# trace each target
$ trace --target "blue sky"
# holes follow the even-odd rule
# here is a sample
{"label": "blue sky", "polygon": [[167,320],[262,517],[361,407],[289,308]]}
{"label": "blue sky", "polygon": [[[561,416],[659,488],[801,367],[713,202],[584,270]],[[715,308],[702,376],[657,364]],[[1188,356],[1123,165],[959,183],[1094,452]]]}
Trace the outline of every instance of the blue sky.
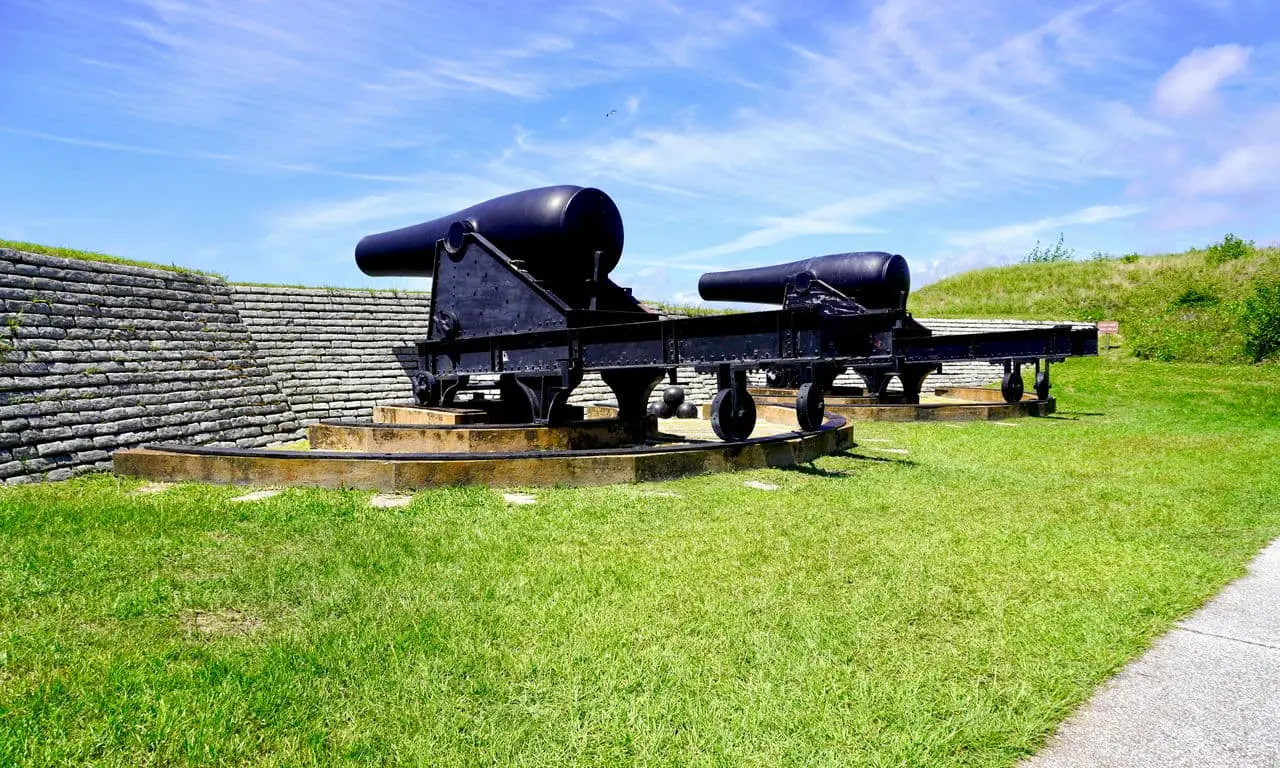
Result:
{"label": "blue sky", "polygon": [[352,248],[363,234],[415,223],[512,190],[561,182],[601,187],[619,203],[626,225],[626,250],[613,278],[646,298],[693,300],[699,273],[853,250],[889,250],[907,256],[917,286],[972,267],[1012,262],[1061,233],[1078,254],[1165,251],[1213,242],[1229,231],[1264,244],[1280,237],[1280,19],[1269,0],[1101,0],[1085,3],[898,0],[879,2],[689,2],[434,3],[429,0],[0,0],[0,235],[218,271],[242,281],[418,288],[413,281],[365,277],[354,267]]}

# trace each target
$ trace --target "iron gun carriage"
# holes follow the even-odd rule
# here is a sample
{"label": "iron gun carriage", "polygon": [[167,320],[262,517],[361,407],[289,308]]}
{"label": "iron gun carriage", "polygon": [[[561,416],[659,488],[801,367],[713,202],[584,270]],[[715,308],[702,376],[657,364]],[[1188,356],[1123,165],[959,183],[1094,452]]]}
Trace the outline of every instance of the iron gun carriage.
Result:
{"label": "iron gun carriage", "polygon": [[479,377],[496,375],[505,419],[514,423],[558,423],[574,418],[566,400],[588,372],[597,372],[616,397],[620,419],[640,419],[657,384],[686,365],[717,376],[717,392],[711,404],[711,427],[725,441],[745,440],[755,428],[756,412],[746,373],[762,369],[797,384],[796,415],[801,430],[820,429],[824,416],[823,392],[841,371],[854,369],[874,393],[883,393],[893,376],[901,382],[907,402],[917,401],[924,377],[949,360],[990,360],[1006,365],[1002,391],[1009,402],[1022,398],[1021,364],[1036,363],[1038,395],[1049,396],[1048,364],[1071,356],[1097,354],[1097,330],[1066,327],[935,337],[906,311],[910,272],[903,256],[877,252],[835,254],[771,267],[704,274],[698,285],[704,300],[774,304],[769,310],[685,318],[666,318],[650,310],[608,277],[621,258],[624,226],[616,205],[602,190],[565,185],[515,192],[425,223],[364,237],[356,247],[356,263],[368,275],[431,276],[432,313],[425,337],[416,342],[418,369],[411,382],[415,399],[421,405],[448,406]]}

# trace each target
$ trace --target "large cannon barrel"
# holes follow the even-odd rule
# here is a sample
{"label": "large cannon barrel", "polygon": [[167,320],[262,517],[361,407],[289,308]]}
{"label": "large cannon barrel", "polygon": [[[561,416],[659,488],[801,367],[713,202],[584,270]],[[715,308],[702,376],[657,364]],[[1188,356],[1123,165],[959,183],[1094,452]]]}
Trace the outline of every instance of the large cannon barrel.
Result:
{"label": "large cannon barrel", "polygon": [[431,276],[436,243],[449,235],[456,222],[464,222],[511,257],[525,262],[528,270],[551,279],[589,279],[594,269],[594,254],[601,251],[600,276],[607,275],[619,262],[623,244],[623,227],[620,212],[612,199],[599,189],[562,185],[522,191],[498,197],[431,221],[364,237],[356,246],[355,257],[360,270],[371,276]]}
{"label": "large cannon barrel", "polygon": [[786,285],[794,281],[798,275],[807,272],[811,277],[829,285],[867,308],[896,308],[911,288],[909,269],[904,256],[882,252],[855,252],[822,256],[784,264],[756,268],[706,273],[698,281],[699,294],[704,300],[761,303],[779,305],[784,303]]}

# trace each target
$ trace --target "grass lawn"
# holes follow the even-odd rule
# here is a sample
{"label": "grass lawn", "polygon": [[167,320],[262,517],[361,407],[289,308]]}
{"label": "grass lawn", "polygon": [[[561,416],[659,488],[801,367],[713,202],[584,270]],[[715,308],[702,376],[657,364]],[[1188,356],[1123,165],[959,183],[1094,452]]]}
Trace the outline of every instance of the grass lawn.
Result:
{"label": "grass lawn", "polygon": [[[368,493],[293,490],[259,503],[229,503],[242,489],[190,485],[151,495],[130,495],[138,483],[100,475],[54,485],[0,489],[0,765],[838,765],[1010,765],[1042,744],[1062,717],[1159,633],[1235,577],[1280,526],[1280,369],[1182,365],[1096,359],[1056,367],[1057,417],[998,423],[859,424],[857,450],[798,471],[761,471],[639,486],[537,492],[536,505],[507,505],[496,491],[472,488],[418,493],[409,508],[371,509]],[[749,478],[776,484],[776,492],[743,487]]]}

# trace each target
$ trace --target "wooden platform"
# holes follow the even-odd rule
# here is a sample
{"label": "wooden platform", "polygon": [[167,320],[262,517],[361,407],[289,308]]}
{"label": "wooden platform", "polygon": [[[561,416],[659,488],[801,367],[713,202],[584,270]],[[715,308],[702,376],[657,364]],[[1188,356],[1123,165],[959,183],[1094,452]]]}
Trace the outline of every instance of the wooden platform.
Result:
{"label": "wooden platform", "polygon": [[308,427],[308,442],[312,450],[380,452],[459,453],[497,453],[504,452],[582,450],[621,447],[643,442],[657,432],[657,418],[649,416],[630,425],[614,419],[587,420],[558,426],[463,424],[455,426],[443,425],[392,423],[322,422]]}
{"label": "wooden platform", "polygon": [[477,453],[468,452],[438,453],[214,448],[170,445],[154,445],[116,452],[113,460],[116,473],[167,482],[187,481],[238,485],[339,487],[382,490],[404,490],[470,484],[501,487],[597,485],[658,480],[732,470],[794,466],[853,446],[853,424],[834,416],[819,431],[801,434],[786,426],[759,421],[755,438],[733,444],[703,436],[711,431],[708,423],[700,420],[669,420],[661,424],[669,442],[628,448]]}
{"label": "wooden platform", "polygon": [[[474,400],[462,400],[452,406],[421,406],[411,402],[397,403],[375,406],[373,410],[372,421],[378,424],[432,425],[456,425],[489,423],[495,421],[494,415],[504,407],[500,401],[488,399]],[[586,419],[582,406],[565,406],[565,417],[572,420]]]}

